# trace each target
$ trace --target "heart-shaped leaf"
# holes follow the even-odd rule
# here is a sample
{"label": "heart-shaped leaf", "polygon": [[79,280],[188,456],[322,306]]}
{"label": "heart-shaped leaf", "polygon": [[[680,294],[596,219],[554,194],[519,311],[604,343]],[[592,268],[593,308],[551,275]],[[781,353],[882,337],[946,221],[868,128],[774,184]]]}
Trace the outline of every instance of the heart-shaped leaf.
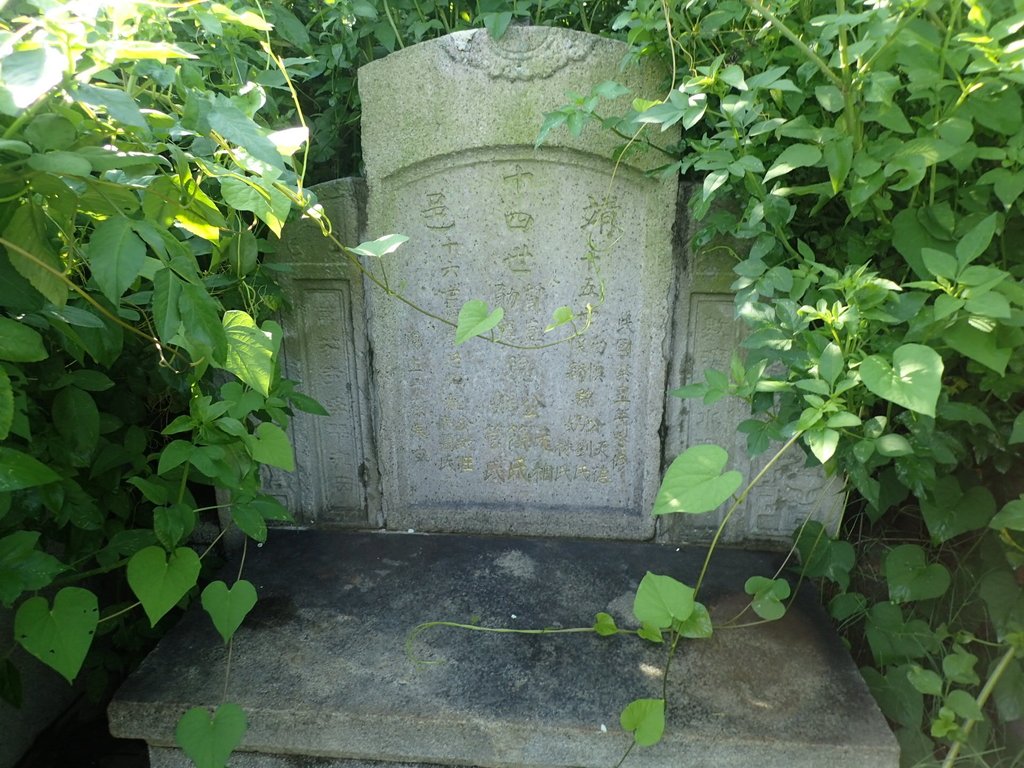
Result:
{"label": "heart-shaped leaf", "polygon": [[919,413],[934,417],[936,404],[940,392],[943,363],[939,354],[929,347],[917,344],[905,344],[894,350],[892,366],[879,355],[869,357],[862,362],[860,369],[862,381],[871,392],[885,399]]}
{"label": "heart-shaped leaf", "polygon": [[1007,503],[992,519],[989,524],[989,527],[997,530],[1004,529],[1009,529],[1017,531],[1024,531],[1024,496]]}
{"label": "heart-shaped leaf", "polygon": [[177,743],[198,768],[223,768],[235,748],[239,745],[247,730],[247,720],[244,712],[238,705],[231,703],[220,704],[213,713],[202,707],[192,707],[179,720],[175,733]]}
{"label": "heart-shaped leaf", "polygon": [[963,492],[955,476],[938,478],[930,496],[921,500],[921,512],[933,540],[937,543],[947,541],[963,533],[986,527],[993,518],[996,510],[996,502],[990,491],[983,486],[975,485]]}
{"label": "heart-shaped leaf", "polygon": [[780,618],[785,615],[786,608],[783,602],[791,595],[791,587],[785,579],[770,579],[755,575],[747,580],[744,587],[746,593],[753,597],[752,606],[756,614],[761,618],[772,621]]}
{"label": "heart-shaped leaf", "polygon": [[658,515],[682,512],[692,514],[698,514],[714,510],[727,500],[739,487],[743,480],[742,474],[736,470],[721,473],[728,461],[728,453],[718,445],[709,445],[692,446],[673,461],[666,473],[657,496],[652,514]]}
{"label": "heart-shaped leaf", "polygon": [[661,740],[665,725],[665,699],[638,699],[631,702],[623,711],[620,716],[620,724],[625,731],[633,733],[635,742],[640,746],[652,746]]}
{"label": "heart-shaped leaf", "polygon": [[180,547],[168,557],[162,547],[150,546],[139,551],[130,560],[127,567],[127,579],[131,588],[141,602],[152,627],[180,601],[183,596],[197,583],[201,565],[198,555],[190,548]]}
{"label": "heart-shaped leaf", "polygon": [[639,585],[634,601],[634,614],[640,622],[662,629],[670,627],[674,621],[684,621],[689,618],[694,609],[694,590],[671,577],[647,572]]}
{"label": "heart-shaped leaf", "polygon": [[229,589],[225,582],[219,580],[211,583],[203,590],[201,598],[202,607],[210,616],[215,627],[222,637],[225,643],[229,642],[246,616],[257,603],[257,593],[255,588],[248,580],[239,580]]}
{"label": "heart-shaped leaf", "polygon": [[674,628],[682,637],[694,639],[703,639],[711,637],[713,633],[713,625],[708,609],[702,604],[695,601],[693,613],[685,620],[674,624]]}
{"label": "heart-shaped leaf", "polygon": [[637,631],[638,637],[642,638],[654,643],[662,643],[663,639],[662,630],[659,628],[649,623],[643,623]]}
{"label": "heart-shaped leaf", "polygon": [[610,636],[618,633],[618,629],[613,617],[609,614],[602,612],[596,613],[594,631],[600,636]]}
{"label": "heart-shaped leaf", "polygon": [[399,234],[389,234],[372,241],[364,242],[350,249],[352,253],[379,258],[395,251],[403,244],[409,240],[407,236]]}
{"label": "heart-shaped leaf", "polygon": [[460,309],[456,331],[455,345],[460,345],[469,339],[484,334],[499,324],[503,318],[503,309],[499,307],[490,312],[486,302],[479,300],[469,300]]}
{"label": "heart-shaped leaf", "polygon": [[896,547],[887,554],[884,564],[884,573],[888,584],[890,598],[894,603],[899,603],[936,598],[945,593],[951,582],[949,571],[939,563],[927,564],[924,551],[920,546],[909,544]]}
{"label": "heart-shaped leaf", "polygon": [[15,616],[15,638],[28,652],[72,682],[78,673],[90,647],[99,619],[97,597],[85,588],[65,587],[57,593],[51,609],[45,598],[40,596],[31,598],[22,603]]}

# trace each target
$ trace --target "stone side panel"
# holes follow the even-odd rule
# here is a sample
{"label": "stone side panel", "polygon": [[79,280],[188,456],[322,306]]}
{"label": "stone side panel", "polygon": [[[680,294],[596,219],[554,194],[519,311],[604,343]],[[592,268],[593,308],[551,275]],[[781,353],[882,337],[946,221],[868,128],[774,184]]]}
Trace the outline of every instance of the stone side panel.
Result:
{"label": "stone side panel", "polygon": [[[704,380],[703,372],[709,367],[727,373],[733,353],[739,349],[744,333],[742,321],[736,320],[732,290],[734,258],[718,242],[694,251],[689,242],[692,225],[687,204],[692,185],[681,184],[678,227],[681,234],[677,281],[679,290],[674,309],[673,349],[668,378],[668,390]],[[754,489],[730,520],[721,540],[728,543],[780,544],[789,541],[794,531],[807,519],[818,520],[827,526],[835,526],[844,506],[843,488],[836,478],[827,478],[820,466],[805,466],[805,453],[795,445]],[[751,416],[745,403],[729,397],[709,406],[698,400],[666,396],[665,467],[689,446],[716,442],[729,452],[731,468],[740,470],[749,482],[774,454],[770,451],[751,460],[747,453],[745,436],[735,430],[739,423]],[[715,512],[701,515],[675,515],[663,517],[659,523],[659,540],[685,542],[711,540],[730,503]],[[735,249],[746,247],[739,240],[726,244]]]}
{"label": "stone side panel", "polygon": [[[372,437],[366,332],[363,316],[363,287],[361,278],[337,247],[324,237],[318,224],[305,219],[287,226],[273,261],[289,268],[281,275],[288,305],[280,317],[285,332],[283,354],[285,375],[301,383],[298,390],[318,400],[329,413],[326,417],[297,412],[289,430],[296,453],[296,472],[289,473],[271,469],[266,476],[266,489],[295,513],[298,523],[363,527],[380,525],[377,467]],[[340,179],[312,187],[332,224],[334,235],[345,245],[359,244],[364,222],[365,187],[361,179]]]}

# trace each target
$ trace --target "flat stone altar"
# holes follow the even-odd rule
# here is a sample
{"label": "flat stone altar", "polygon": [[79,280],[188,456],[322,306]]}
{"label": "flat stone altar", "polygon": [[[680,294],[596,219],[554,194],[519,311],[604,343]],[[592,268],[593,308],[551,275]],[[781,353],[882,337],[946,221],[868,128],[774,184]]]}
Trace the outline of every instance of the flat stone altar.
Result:
{"label": "flat stone altar", "polygon": [[[174,747],[173,728],[186,707],[232,701],[246,709],[250,730],[230,765],[242,768],[356,768],[368,761],[421,765],[462,765],[486,768],[612,768],[632,741],[618,725],[619,712],[634,698],[660,696],[666,649],[631,636],[560,635],[524,636],[436,628],[421,634],[411,650],[424,664],[406,654],[408,632],[422,621],[449,620],[498,627],[532,628],[593,626],[596,611],[610,612],[621,627],[633,627],[632,596],[646,569],[693,583],[703,558],[702,550],[640,543],[314,531],[276,531],[263,549],[250,552],[245,571],[260,592],[258,605],[234,638],[229,683],[225,686],[226,649],[206,616],[194,610],[174,629],[123,688],[109,711],[114,735],[149,740],[155,768],[183,768],[189,763]],[[753,627],[719,630],[711,639],[684,641],[670,670],[666,738],[654,747],[634,750],[627,764],[659,768],[856,768],[898,765],[898,748],[857,672],[809,593],[803,594],[783,621]],[[778,556],[722,549],[700,594],[718,623],[732,618],[748,603],[741,586],[748,575],[774,573]]]}

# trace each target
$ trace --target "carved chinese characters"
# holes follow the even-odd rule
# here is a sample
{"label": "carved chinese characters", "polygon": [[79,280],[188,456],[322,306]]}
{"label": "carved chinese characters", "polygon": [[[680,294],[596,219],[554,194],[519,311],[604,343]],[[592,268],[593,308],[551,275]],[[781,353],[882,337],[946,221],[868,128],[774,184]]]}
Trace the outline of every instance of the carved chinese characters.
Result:
{"label": "carved chinese characters", "polygon": [[[399,231],[411,239],[382,263],[390,285],[427,310],[454,321],[466,300],[477,299],[504,310],[504,320],[492,332],[497,344],[477,338],[455,347],[454,331],[383,295],[368,296],[379,419],[378,433],[386,522],[396,528],[641,538],[654,534],[649,511],[657,485],[666,335],[670,326],[671,229],[675,211],[675,186],[642,175],[643,163],[614,165],[605,149],[565,136],[536,150],[532,147],[543,113],[560,105],[567,90],[588,90],[603,67],[611,72],[623,51],[616,43],[587,40],[585,48],[596,61],[579,64],[577,34],[554,29],[515,29],[498,45],[483,33],[461,38],[463,58],[452,54],[452,39],[415,47],[362,70],[364,117],[380,105],[404,100],[409,81],[433,99],[406,117],[410,137],[468,111],[482,117],[460,135],[466,146],[455,148],[452,134],[420,137],[404,164],[381,143],[402,133],[393,119],[379,132],[363,128],[369,190],[369,237]],[[576,321],[545,332],[555,309],[569,306]],[[525,50],[558,58],[524,70]],[[465,105],[466,92],[483,103]]]}

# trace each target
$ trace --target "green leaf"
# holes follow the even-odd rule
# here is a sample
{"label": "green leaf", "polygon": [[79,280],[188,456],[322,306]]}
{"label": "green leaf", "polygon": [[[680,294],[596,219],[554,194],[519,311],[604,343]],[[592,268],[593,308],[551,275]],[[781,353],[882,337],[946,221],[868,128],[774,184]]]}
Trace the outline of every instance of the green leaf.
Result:
{"label": "green leaf", "polygon": [[115,217],[97,224],[86,249],[93,278],[103,294],[116,306],[120,298],[138,277],[145,258],[146,248],[145,243],[132,229],[130,220],[123,217]]}
{"label": "green leaf", "polygon": [[12,244],[6,248],[11,264],[36,290],[57,307],[63,307],[67,301],[68,287],[62,277],[64,268],[56,252],[51,245],[47,230],[45,214],[39,206],[30,202],[17,207],[4,230],[3,238]]}
{"label": "green leaf", "polygon": [[1007,529],[1018,531],[1024,531],[1024,496],[1007,503],[992,519],[989,523],[989,527],[996,530]]}
{"label": "green leaf", "polygon": [[698,514],[714,510],[731,497],[743,482],[743,475],[736,470],[721,473],[728,461],[728,453],[718,445],[695,445],[676,458],[667,470],[654,504],[653,515],[676,513]]}
{"label": "green leaf", "polygon": [[943,674],[946,679],[954,683],[969,685],[980,685],[980,679],[974,668],[979,658],[956,645],[954,652],[945,656],[942,663]]}
{"label": "green leaf", "polygon": [[984,253],[993,238],[998,220],[998,214],[992,213],[976,225],[964,235],[956,245],[956,256],[961,270]]}
{"label": "green leaf", "polygon": [[826,428],[816,428],[805,433],[804,440],[810,449],[813,455],[823,464],[827,463],[833,456],[838,446],[840,436],[838,432],[832,429]]}
{"label": "green leaf", "polygon": [[43,485],[61,480],[60,476],[50,468],[29,455],[12,448],[0,447],[0,492],[5,492]]}
{"label": "green leaf", "polygon": [[822,152],[817,146],[806,144],[796,144],[788,147],[782,152],[766,173],[762,181],[766,183],[772,179],[785,175],[798,168],[812,166],[818,163],[822,157]]}
{"label": "green leaf", "polygon": [[673,626],[676,632],[683,637],[693,639],[705,639],[711,637],[713,633],[713,624],[708,609],[701,603],[695,601],[693,612],[685,621],[676,622]]}
{"label": "green leaf", "polygon": [[1008,442],[1010,445],[1024,443],[1024,411],[1022,411],[1015,417]]}
{"label": "green leaf", "polygon": [[249,537],[260,543],[266,540],[268,531],[264,517],[255,503],[234,503],[230,509],[231,519],[238,528]]}
{"label": "green leaf", "polygon": [[956,477],[946,476],[938,479],[930,494],[920,500],[921,512],[933,540],[938,544],[967,532],[985,528],[994,516],[996,509],[996,502],[991,492],[983,486],[975,485],[963,492]]}
{"label": "green leaf", "polygon": [[598,635],[603,637],[617,634],[619,630],[615,622],[613,617],[609,614],[602,612],[596,613],[594,630]]}
{"label": "green leaf", "polygon": [[98,444],[100,432],[100,414],[93,398],[90,394],[76,387],[70,386],[60,390],[54,399],[52,409],[53,423],[58,433],[64,438],[74,464],[78,466],[86,466],[92,457]]}
{"label": "green leaf", "polygon": [[9,607],[24,591],[41,589],[49,585],[56,575],[67,569],[62,563],[51,555],[36,549],[40,533],[32,531],[18,531],[0,539],[0,602]]}
{"label": "green leaf", "polygon": [[852,167],[853,157],[853,141],[849,136],[844,138],[827,142],[823,149],[823,153],[833,192],[837,194],[844,184]]}
{"label": "green leaf", "polygon": [[403,244],[409,240],[407,236],[399,234],[389,234],[372,241],[362,243],[350,249],[354,254],[379,258],[383,256],[394,252]]}
{"label": "green leaf", "polygon": [[180,718],[175,731],[175,740],[197,768],[224,768],[232,752],[241,742],[247,730],[248,725],[244,711],[238,705],[231,703],[223,703],[212,713],[202,707],[192,707]]}
{"label": "green leaf", "polygon": [[753,597],[752,606],[756,614],[760,617],[767,620],[776,620],[785,615],[786,609],[783,601],[789,598],[791,591],[789,583],[784,579],[771,579],[759,576],[749,577],[745,583],[744,588],[745,592]]}
{"label": "green leaf", "polygon": [[643,623],[637,631],[638,636],[651,642],[659,644],[663,642],[662,630],[648,623]]}
{"label": "green leaf", "polygon": [[70,683],[76,677],[89,650],[99,619],[98,603],[95,595],[88,590],[75,587],[64,587],[57,593],[51,609],[46,599],[40,596],[30,598],[20,605],[15,616],[14,634],[18,642],[32,655],[61,674]]}
{"label": "green leaf", "polygon": [[479,300],[469,300],[460,309],[456,331],[455,344],[460,345],[469,339],[484,334],[499,324],[503,318],[504,310],[499,307],[490,312],[486,302]]}
{"label": "green leaf", "polygon": [[196,585],[201,567],[199,558],[195,551],[186,547],[177,548],[169,557],[162,547],[150,546],[139,551],[130,560],[127,567],[127,578],[129,585],[142,604],[152,627],[165,615]]}
{"label": "green leaf", "polygon": [[862,381],[871,392],[885,399],[919,413],[934,417],[936,404],[940,393],[943,362],[939,354],[929,347],[917,344],[905,344],[895,349],[892,366],[879,355],[869,357],[862,362],[860,370]]}
{"label": "green leaf", "polygon": [[268,422],[262,422],[256,429],[252,439],[248,444],[250,454],[255,461],[289,471],[294,471],[295,467],[292,447],[287,435],[280,427]]}
{"label": "green leaf", "polygon": [[227,340],[227,353],[223,368],[234,374],[242,381],[264,396],[268,396],[273,376],[276,347],[271,334],[258,328],[255,322],[248,313],[238,310],[229,310],[224,315],[222,323]]}
{"label": "green leaf", "polygon": [[239,580],[229,589],[224,581],[217,580],[211,583],[203,590],[201,598],[202,607],[209,614],[214,625],[226,644],[230,642],[233,636],[245,618],[257,602],[257,593],[255,587],[248,580]]}
{"label": "green leaf", "polygon": [[999,347],[996,334],[979,330],[971,325],[965,320],[961,320],[952,327],[945,330],[942,338],[949,346],[959,353],[988,367],[1001,375],[1005,374],[1006,367],[1013,353],[1013,349]]}
{"label": "green leaf", "polygon": [[153,530],[159,542],[168,550],[172,550],[193,531],[196,523],[196,513],[192,506],[186,503],[180,503],[169,506],[160,506],[154,509],[153,516]]}
{"label": "green leaf", "polygon": [[182,281],[170,268],[163,268],[156,272],[153,279],[153,290],[152,305],[153,319],[159,338],[168,344],[178,332],[181,319],[179,309]]}
{"label": "green leaf", "polygon": [[80,84],[71,92],[74,99],[91,107],[104,110],[112,118],[122,124],[144,129],[143,133],[148,135],[148,124],[134,98],[125,90],[113,88],[104,88],[86,84]]}
{"label": "green leaf", "polygon": [[544,329],[545,333],[572,322],[574,319],[574,314],[571,308],[567,306],[562,306],[555,309],[553,313],[551,322]]}
{"label": "green leaf", "polygon": [[888,601],[874,604],[869,613],[865,631],[871,649],[876,661],[880,665],[887,665],[909,659],[921,658],[936,651],[939,645],[935,633],[927,623],[919,619],[905,620],[899,606]]}
{"label": "green leaf", "polygon": [[197,447],[193,443],[183,440],[174,440],[163,448],[161,452],[158,464],[158,474],[164,475],[188,460]]}
{"label": "green leaf", "polygon": [[88,177],[93,171],[92,164],[84,157],[74,152],[58,150],[54,150],[41,154],[34,154],[28,160],[28,165],[35,170],[62,176]]}
{"label": "green leaf", "polygon": [[941,695],[943,686],[941,677],[935,671],[923,669],[918,664],[908,666],[907,677],[912,686],[918,691],[923,694],[937,696]]}
{"label": "green leaf", "polygon": [[243,149],[253,157],[274,168],[284,170],[283,160],[273,143],[267,136],[267,131],[259,126],[227,97],[217,94],[210,102],[209,110],[205,116],[211,128],[230,142]]}
{"label": "green leaf", "polygon": [[622,712],[620,718],[621,727],[626,731],[633,733],[636,744],[640,746],[652,746],[661,740],[665,725],[665,699],[638,699],[631,702]]}
{"label": "green leaf", "polygon": [[178,308],[181,317],[188,320],[184,325],[184,338],[182,342],[197,361],[205,357],[212,358],[212,362],[222,365],[227,353],[227,339],[221,320],[219,306],[216,300],[201,286],[182,282]]}
{"label": "green leaf", "polygon": [[945,699],[945,705],[955,712],[958,717],[968,720],[982,720],[984,716],[975,698],[966,691],[957,689],[950,692]]}
{"label": "green leaf", "polygon": [[818,364],[818,372],[821,378],[825,380],[830,386],[834,385],[838,377],[842,372],[844,368],[844,360],[842,352],[839,346],[831,341],[822,352]]}
{"label": "green leaf", "polygon": [[914,453],[913,449],[909,441],[901,435],[890,433],[877,438],[875,442],[875,448],[880,455],[887,457],[895,457],[911,455]]}
{"label": "green leaf", "polygon": [[949,572],[943,565],[937,563],[927,564],[924,551],[919,545],[907,544],[896,547],[886,555],[884,563],[884,572],[888,587],[890,599],[896,603],[902,603],[936,598],[944,594],[950,586],[951,580]]}
{"label": "green leaf", "polygon": [[4,317],[0,317],[0,360],[5,360],[13,362],[36,362],[46,359],[48,355],[43,343],[43,337],[34,329],[22,322]]}
{"label": "green leaf", "polygon": [[43,45],[6,52],[3,58],[0,82],[0,111],[12,117],[18,117],[27,108],[60,83],[68,63],[67,58],[56,48]]}
{"label": "green leaf", "polygon": [[37,149],[42,151],[53,150],[66,150],[74,143],[77,137],[77,131],[73,123],[65,117],[51,113],[42,113],[32,119],[25,128],[24,135]]}
{"label": "green leaf", "polygon": [[676,621],[685,621],[694,612],[694,590],[671,577],[647,572],[639,585],[634,601],[633,611],[638,621],[662,629],[668,628]]}

